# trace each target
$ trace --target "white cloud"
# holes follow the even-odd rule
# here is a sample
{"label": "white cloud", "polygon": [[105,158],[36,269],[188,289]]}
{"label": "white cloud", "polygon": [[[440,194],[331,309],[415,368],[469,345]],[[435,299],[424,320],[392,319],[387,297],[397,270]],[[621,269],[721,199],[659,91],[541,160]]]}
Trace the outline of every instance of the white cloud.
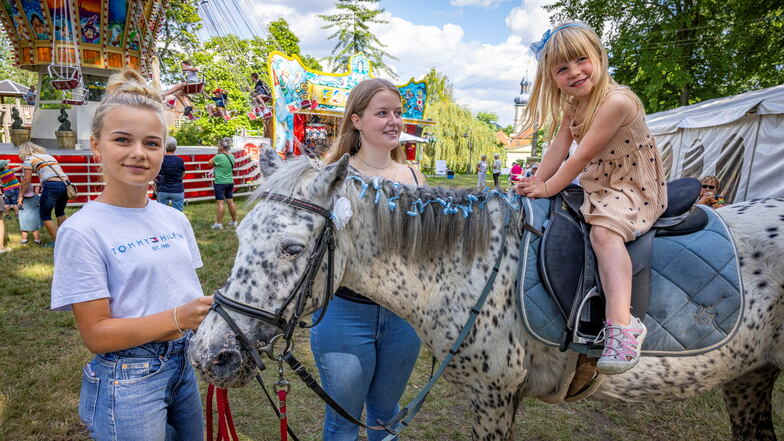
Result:
{"label": "white cloud", "polygon": [[502,3],[506,2],[511,0],[450,0],[450,5],[456,7],[477,6],[487,8],[491,8],[497,6]]}
{"label": "white cloud", "polygon": [[505,20],[506,25],[510,32],[514,35],[520,36],[526,44],[539,40],[544,32],[551,27],[550,20],[550,14],[541,7],[549,2],[548,0],[521,0],[521,5],[512,9]]}

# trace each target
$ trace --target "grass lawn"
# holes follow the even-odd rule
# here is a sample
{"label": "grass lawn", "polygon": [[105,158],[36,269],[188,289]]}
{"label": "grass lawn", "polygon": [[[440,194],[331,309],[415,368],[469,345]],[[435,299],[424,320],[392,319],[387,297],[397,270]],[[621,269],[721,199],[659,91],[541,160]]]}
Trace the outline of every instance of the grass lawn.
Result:
{"label": "grass lawn", "polygon": [[[52,268],[52,249],[19,245],[18,223],[9,219],[6,223],[8,232],[7,245],[13,248],[12,252],[0,255],[4,275],[0,281],[0,440],[86,440],[77,415],[81,370],[91,355],[82,344],[71,313],[50,312],[48,308]],[[548,405],[533,399],[524,399],[517,416],[514,440],[686,440],[705,441],[730,439],[729,426],[720,393],[715,391],[687,401],[655,405],[604,404],[591,400],[569,405]],[[414,440],[470,440],[470,426],[462,392],[440,380],[412,425],[404,434],[404,438]],[[230,272],[237,246],[237,240],[233,230],[210,230],[214,214],[214,203],[191,204],[185,209],[195,231],[205,265],[198,272],[205,293],[210,293],[222,285]],[[234,419],[242,440],[278,440],[278,423],[254,382],[248,387],[230,391]],[[306,386],[291,375],[292,387],[288,408],[289,422],[302,440],[319,441],[324,405]],[[429,355],[424,349],[404,398],[407,403],[426,382],[430,371]],[[294,351],[315,376],[316,372],[309,349],[307,331],[299,330]],[[775,424],[780,434],[784,432],[782,417],[783,384],[780,380],[774,392]],[[433,185],[474,186],[476,175],[464,175],[451,180],[440,178],[431,180]],[[263,373],[269,384],[277,376],[273,368]],[[240,203],[241,217],[249,208]]]}

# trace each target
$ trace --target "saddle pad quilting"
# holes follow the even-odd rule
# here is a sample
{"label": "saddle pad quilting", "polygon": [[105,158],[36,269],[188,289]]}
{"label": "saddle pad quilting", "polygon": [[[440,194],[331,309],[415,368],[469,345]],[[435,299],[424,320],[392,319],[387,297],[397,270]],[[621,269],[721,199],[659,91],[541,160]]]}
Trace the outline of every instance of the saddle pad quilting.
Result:
{"label": "saddle pad quilting", "polygon": [[[709,223],[703,230],[689,235],[658,237],[654,240],[650,305],[644,321],[649,331],[643,347],[643,354],[660,356],[692,355],[714,349],[728,341],[739,325],[743,306],[740,274],[732,237],[722,219],[714,210],[700,206],[709,215]],[[539,237],[527,232],[522,237],[520,280],[517,303],[527,330],[534,338],[548,345],[558,346],[565,325],[564,320],[540,279],[537,267]],[[549,212],[550,200],[525,200],[526,218],[535,228],[541,229]]]}

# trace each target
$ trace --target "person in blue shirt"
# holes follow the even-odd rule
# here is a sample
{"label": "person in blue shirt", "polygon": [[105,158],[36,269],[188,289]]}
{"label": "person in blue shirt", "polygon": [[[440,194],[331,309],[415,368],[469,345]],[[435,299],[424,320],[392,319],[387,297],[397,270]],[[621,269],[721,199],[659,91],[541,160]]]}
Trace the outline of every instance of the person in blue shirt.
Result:
{"label": "person in blue shirt", "polygon": [[36,86],[34,85],[30,85],[27,92],[25,93],[23,97],[27,105],[35,105],[37,95],[36,90]]}
{"label": "person in blue shirt", "polygon": [[185,170],[184,160],[180,157],[175,155],[177,145],[177,141],[173,136],[168,136],[166,140],[166,152],[163,158],[161,169],[155,180],[157,195],[157,201],[165,205],[170,205],[179,211],[183,211],[184,193],[183,175]]}

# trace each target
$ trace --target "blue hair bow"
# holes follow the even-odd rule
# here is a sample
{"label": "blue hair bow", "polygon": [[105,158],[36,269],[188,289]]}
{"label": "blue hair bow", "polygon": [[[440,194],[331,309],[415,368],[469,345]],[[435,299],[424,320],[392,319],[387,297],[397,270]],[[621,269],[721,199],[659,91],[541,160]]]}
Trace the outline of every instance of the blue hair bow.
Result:
{"label": "blue hair bow", "polygon": [[548,29],[543,35],[541,40],[533,43],[529,47],[533,53],[537,61],[541,61],[541,54],[545,46],[551,37],[555,34],[562,29],[573,26],[585,26],[580,23],[570,23],[559,27],[553,30]]}

